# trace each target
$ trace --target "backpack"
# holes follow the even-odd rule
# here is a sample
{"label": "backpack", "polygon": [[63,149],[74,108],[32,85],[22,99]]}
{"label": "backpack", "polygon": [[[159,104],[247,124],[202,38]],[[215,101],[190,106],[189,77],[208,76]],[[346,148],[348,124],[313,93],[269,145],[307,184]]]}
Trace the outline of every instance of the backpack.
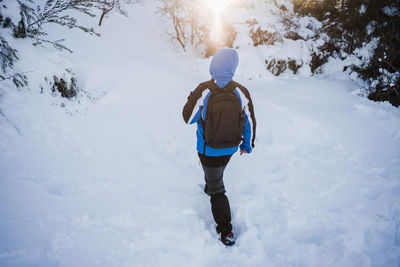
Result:
{"label": "backpack", "polygon": [[232,81],[227,84],[224,88],[219,88],[212,80],[207,83],[207,87],[210,91],[210,93],[206,108],[205,120],[203,121],[204,141],[205,139],[204,150],[206,145],[213,148],[228,148],[238,146],[242,140],[242,136],[245,119],[239,98],[234,91],[236,87],[236,83]]}

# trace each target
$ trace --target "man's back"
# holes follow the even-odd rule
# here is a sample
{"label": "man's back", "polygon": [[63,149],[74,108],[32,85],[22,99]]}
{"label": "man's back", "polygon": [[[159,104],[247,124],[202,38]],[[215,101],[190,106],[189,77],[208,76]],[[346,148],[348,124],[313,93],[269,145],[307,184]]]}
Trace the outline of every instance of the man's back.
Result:
{"label": "man's back", "polygon": [[210,197],[212,213],[217,226],[216,231],[221,234],[220,239],[224,245],[229,246],[235,244],[234,234],[232,233],[231,216],[230,208],[223,181],[223,173],[232,155],[240,148],[242,153],[250,153],[254,146],[256,123],[254,113],[254,108],[247,88],[231,80],[238,64],[238,56],[236,50],[223,48],[217,51],[210,65],[210,72],[212,80],[201,83],[189,96],[182,113],[185,123],[197,123],[197,150],[203,170],[206,184],[204,190]]}
{"label": "man's back", "polygon": [[[256,127],[256,123],[253,104],[248,90],[244,86],[234,81],[230,81],[224,88],[219,88],[214,81],[210,80],[199,84],[197,88],[189,95],[188,100],[183,109],[182,115],[186,123],[197,123],[198,127],[197,135],[198,139],[197,146],[199,153],[211,156],[216,156],[232,154],[237,151],[237,147],[242,139],[243,133],[243,141],[240,147],[250,153],[254,145]],[[231,91],[238,101],[237,122],[236,126],[233,120],[229,119],[232,114],[229,114],[228,118],[219,116],[220,113],[212,107],[219,106],[219,111],[225,107],[222,107],[233,100],[223,101],[223,103],[214,103],[215,96],[224,91],[227,93],[222,95],[225,97]],[[220,136],[215,136],[220,141],[216,143],[211,139],[214,135],[213,130],[215,129],[214,124],[221,126]],[[231,139],[230,132],[234,136],[239,127],[243,129],[239,133],[240,137],[235,140]],[[228,113],[234,111],[228,109]],[[210,124],[212,127],[206,127]],[[211,115],[211,119],[207,117]],[[211,132],[208,131],[211,128]]]}

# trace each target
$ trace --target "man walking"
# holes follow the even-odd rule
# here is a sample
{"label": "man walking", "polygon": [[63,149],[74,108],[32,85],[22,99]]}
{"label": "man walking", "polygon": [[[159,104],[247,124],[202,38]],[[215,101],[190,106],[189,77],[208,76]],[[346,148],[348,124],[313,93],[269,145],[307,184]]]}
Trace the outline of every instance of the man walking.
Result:
{"label": "man walking", "polygon": [[221,236],[220,241],[227,246],[233,245],[235,241],[232,231],[230,208],[223,181],[223,173],[232,155],[240,148],[240,155],[251,152],[254,146],[256,123],[253,104],[249,93],[247,89],[232,79],[238,64],[238,54],[234,49],[222,48],[217,51],[210,64],[210,72],[212,80],[201,83],[189,96],[183,110],[183,117],[185,122],[190,124],[197,123],[197,151],[204,171],[206,184],[204,190],[210,197],[212,213],[217,226],[216,230]]}

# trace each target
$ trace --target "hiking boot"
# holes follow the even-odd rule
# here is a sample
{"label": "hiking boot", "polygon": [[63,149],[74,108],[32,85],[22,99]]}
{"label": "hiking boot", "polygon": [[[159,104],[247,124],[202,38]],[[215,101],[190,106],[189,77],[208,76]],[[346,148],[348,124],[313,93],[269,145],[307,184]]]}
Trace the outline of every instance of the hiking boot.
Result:
{"label": "hiking boot", "polygon": [[226,246],[231,246],[235,244],[234,234],[231,232],[227,234],[222,234],[221,232],[221,237],[220,239],[222,243]]}

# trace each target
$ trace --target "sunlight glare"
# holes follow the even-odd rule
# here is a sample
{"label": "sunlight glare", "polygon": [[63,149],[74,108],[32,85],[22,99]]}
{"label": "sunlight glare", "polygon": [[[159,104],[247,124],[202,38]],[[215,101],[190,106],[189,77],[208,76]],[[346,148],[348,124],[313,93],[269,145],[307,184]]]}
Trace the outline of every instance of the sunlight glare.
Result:
{"label": "sunlight glare", "polygon": [[220,45],[223,40],[223,30],[222,17],[222,13],[228,6],[234,0],[204,0],[209,8],[213,11],[213,25],[211,30],[209,34],[210,34],[210,38],[214,44],[218,45],[219,43]]}
{"label": "sunlight glare", "polygon": [[212,9],[217,13],[221,13],[223,9],[224,9],[234,0],[205,0],[210,9]]}

